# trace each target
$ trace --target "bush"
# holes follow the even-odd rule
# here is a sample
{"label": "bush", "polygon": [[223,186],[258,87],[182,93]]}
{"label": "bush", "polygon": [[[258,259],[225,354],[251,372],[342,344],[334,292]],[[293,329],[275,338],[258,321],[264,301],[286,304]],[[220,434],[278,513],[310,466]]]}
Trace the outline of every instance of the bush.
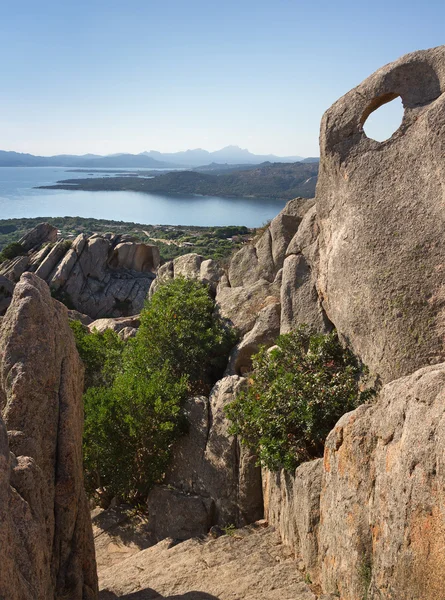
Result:
{"label": "bush", "polygon": [[0,254],[0,263],[5,261],[10,260],[25,253],[25,250],[21,244],[17,242],[12,242],[4,248]]}
{"label": "bush", "polygon": [[168,365],[174,377],[178,378],[187,374],[192,393],[208,392],[211,385],[222,375],[227,364],[228,354],[238,340],[236,334],[215,311],[215,304],[206,286],[196,281],[180,277],[163,284],[153,296],[141,315],[141,323],[134,347],[138,349],[133,362],[143,370],[147,358],[154,369],[161,369],[164,365]]}
{"label": "bush", "polygon": [[117,373],[121,366],[123,352],[125,344],[113,330],[107,330],[102,333],[95,331],[91,332],[79,321],[70,321],[70,325],[75,337],[77,349],[82,360],[85,366],[85,382],[84,389],[87,390],[91,387],[109,387],[112,385]]}
{"label": "bush", "polygon": [[87,489],[91,494],[99,487],[104,488],[109,496],[117,495],[129,501],[142,501],[153,484],[161,481],[169,460],[172,445],[185,429],[181,408],[187,396],[209,388],[222,373],[235,338],[233,332],[215,312],[215,307],[207,288],[199,282],[179,278],[168,282],[161,286],[141,314],[141,324],[136,337],[123,344],[113,332],[87,334],[80,324],[73,325],[80,354],[86,364],[86,381],[88,388],[84,396],[85,410],[84,455]]}
{"label": "bush", "polygon": [[261,464],[271,470],[285,469],[294,470],[300,463],[323,455],[325,439],[339,418],[373,396],[374,390],[361,391],[358,380],[363,370],[349,350],[342,348],[335,332],[325,335],[312,335],[306,326],[302,326],[294,332],[280,336],[277,341],[277,348],[269,352],[263,348],[253,359],[253,370],[247,390],[240,392],[237,397],[226,409],[228,417],[232,422],[231,433],[240,436],[242,443],[252,448],[258,456]]}

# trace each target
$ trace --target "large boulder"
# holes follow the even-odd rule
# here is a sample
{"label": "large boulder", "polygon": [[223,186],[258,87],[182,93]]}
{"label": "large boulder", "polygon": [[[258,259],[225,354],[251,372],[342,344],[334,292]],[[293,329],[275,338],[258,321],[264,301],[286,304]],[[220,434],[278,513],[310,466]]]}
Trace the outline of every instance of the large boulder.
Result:
{"label": "large boulder", "polygon": [[158,269],[157,276],[150,289],[149,294],[150,298],[162,283],[178,277],[197,280],[209,286],[210,292],[215,295],[218,283],[223,275],[223,271],[216,261],[212,259],[206,259],[202,256],[195,253],[191,253],[177,257],[173,260],[166,263]]}
{"label": "large boulder", "polygon": [[46,222],[39,224],[20,239],[19,242],[26,252],[38,248],[45,243],[52,243],[56,241],[58,232],[57,228]]}
{"label": "large boulder", "polygon": [[25,273],[15,288],[13,299],[0,327],[0,406],[2,414],[0,422],[0,543],[2,550],[0,565],[0,597],[10,600],[41,600],[69,598],[73,600],[95,600],[97,596],[97,582],[91,521],[83,485],[82,452],[83,408],[82,400],[83,370],[68,323],[67,308],[51,298],[47,284],[33,274]]}
{"label": "large boulder", "polygon": [[[318,284],[328,317],[367,365],[385,382],[410,373],[423,365],[440,362],[445,357],[445,298],[444,285],[445,245],[443,241],[445,214],[443,209],[445,128],[445,45],[434,49],[412,53],[380,69],[334,104],[324,115],[321,125],[320,145],[321,161],[316,197],[318,222],[320,227],[320,272]],[[405,109],[402,124],[390,139],[380,143],[367,137],[363,129],[367,117],[381,105],[400,96]]]}
{"label": "large boulder", "polygon": [[385,386],[376,404],[363,406],[343,417],[329,436],[326,445],[320,509],[321,517],[319,536],[322,583],[325,590],[332,591],[337,589],[345,600],[366,597],[371,599],[436,600],[444,598],[443,574],[445,567],[445,364],[427,367]]}
{"label": "large boulder", "polygon": [[141,243],[123,242],[116,245],[113,255],[110,261],[110,265],[114,268],[123,268],[133,270],[140,272],[150,272],[154,273],[157,269],[160,263],[160,254],[157,246]]}
{"label": "large boulder", "polygon": [[232,258],[228,272],[228,277],[231,287],[236,287],[250,285],[263,278],[269,282],[273,282],[278,272],[282,268],[286,249],[295,234],[302,219],[307,210],[314,204],[313,200],[297,198],[288,202],[282,211],[276,216],[252,245],[243,246]]}

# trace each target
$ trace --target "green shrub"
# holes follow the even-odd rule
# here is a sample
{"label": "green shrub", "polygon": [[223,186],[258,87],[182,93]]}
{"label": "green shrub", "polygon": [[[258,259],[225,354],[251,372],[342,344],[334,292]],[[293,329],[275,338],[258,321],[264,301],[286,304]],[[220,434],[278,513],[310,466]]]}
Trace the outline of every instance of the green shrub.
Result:
{"label": "green shrub", "polygon": [[80,356],[85,366],[85,390],[91,387],[100,386],[111,387],[118,371],[121,367],[123,349],[124,351],[125,344],[113,330],[106,330],[102,333],[95,331],[91,332],[79,321],[70,321],[70,325],[75,337],[76,345]]}
{"label": "green shrub", "polygon": [[215,311],[215,304],[206,286],[196,281],[180,277],[163,284],[153,296],[141,315],[141,324],[134,344],[138,351],[133,363],[143,370],[147,356],[153,368],[160,369],[167,364],[175,378],[187,375],[193,393],[209,391],[209,387],[222,375],[227,364],[228,354],[238,340],[236,334]]}
{"label": "green shrub", "polygon": [[92,494],[96,488],[104,488],[110,497],[116,495],[136,503],[144,498],[153,484],[161,481],[169,460],[172,444],[184,430],[184,421],[181,409],[187,396],[210,387],[221,374],[227,362],[228,354],[235,341],[234,333],[215,312],[215,306],[206,287],[199,282],[178,278],[162,285],[141,313],[141,325],[135,337],[124,344],[112,331],[88,334],[80,324],[72,325],[81,357],[86,364],[86,382],[88,388],[84,396],[85,412],[84,457],[87,490]]}
{"label": "green shrub", "polygon": [[227,407],[227,415],[232,422],[231,433],[240,436],[242,442],[252,448],[257,454],[262,465],[272,470],[283,468],[293,471],[300,463],[323,455],[325,438],[341,416],[374,396],[374,390],[361,391],[358,380],[363,370],[349,350],[342,348],[335,332],[325,335],[312,335],[306,326],[302,326],[294,332],[280,336],[277,341],[277,348],[269,351],[263,348],[253,359],[253,370],[247,390],[240,392],[236,399]]}
{"label": "green shrub", "polygon": [[0,254],[0,263],[5,261],[10,260],[25,253],[25,250],[21,244],[17,242],[12,242],[4,248]]}
{"label": "green shrub", "polygon": [[159,371],[148,373],[143,377],[135,377],[131,370],[125,370],[118,374],[112,387],[90,387],[85,394],[84,459],[87,489],[92,495],[97,488],[104,488],[109,498],[117,495],[122,498],[134,502],[143,500],[154,483],[161,481],[169,460],[171,447],[184,428],[180,410],[187,393],[187,382],[185,377],[174,381],[167,367]]}

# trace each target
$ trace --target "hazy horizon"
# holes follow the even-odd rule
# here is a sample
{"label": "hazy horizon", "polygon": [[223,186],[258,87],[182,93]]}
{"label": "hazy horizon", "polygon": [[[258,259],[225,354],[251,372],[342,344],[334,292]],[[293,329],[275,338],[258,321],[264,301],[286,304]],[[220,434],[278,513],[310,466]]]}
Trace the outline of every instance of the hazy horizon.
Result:
{"label": "hazy horizon", "polygon": [[[0,70],[3,92],[0,99],[0,147],[33,155],[141,153],[153,148],[161,152],[174,152],[203,147],[211,152],[233,144],[257,154],[274,154],[278,156],[318,156],[318,135],[321,116],[330,105],[378,68],[411,51],[444,44],[445,4],[434,0],[422,11],[414,1],[377,0],[371,7],[348,0],[333,3],[322,0],[314,4],[281,0],[272,4],[263,0],[228,1],[219,5],[202,0],[155,2],[148,0],[129,0],[125,5],[115,0],[80,0],[74,4],[45,0],[41,2],[25,1],[3,7],[0,25],[0,50],[4,58]],[[396,109],[388,109],[388,120]]]}
{"label": "hazy horizon", "polygon": [[[160,151],[155,148],[147,148],[147,149],[137,153],[129,152],[119,152],[101,155],[102,156],[108,156],[128,154],[135,154],[133,155],[143,154],[146,152],[159,152],[162,154],[173,154],[191,151],[200,151],[212,153],[227,149],[228,148],[238,148],[239,150],[246,151],[256,155],[275,155],[275,156],[285,158],[289,156],[300,156],[303,158],[311,158],[296,153],[289,155],[276,155],[273,152],[257,153],[251,152],[250,148],[243,148],[234,144],[228,144],[227,146],[215,148],[215,149],[202,148],[186,147],[183,149],[178,150]],[[99,155],[98,153],[90,152],[85,152],[81,154],[78,154],[74,152],[62,152],[55,154],[39,154],[30,153],[19,150],[8,148],[0,147],[0,151],[11,152],[15,152],[21,154],[30,154],[45,157],[69,155],[78,156]]]}

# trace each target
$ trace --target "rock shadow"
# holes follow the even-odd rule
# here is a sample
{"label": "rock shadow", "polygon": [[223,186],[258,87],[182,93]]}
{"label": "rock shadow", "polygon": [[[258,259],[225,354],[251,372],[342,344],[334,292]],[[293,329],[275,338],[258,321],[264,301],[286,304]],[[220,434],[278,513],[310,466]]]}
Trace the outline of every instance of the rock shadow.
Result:
{"label": "rock shadow", "polygon": [[121,596],[117,596],[114,592],[105,591],[99,592],[99,600],[219,600],[218,598],[205,592],[194,591],[188,592],[184,594],[165,597],[159,594],[154,590],[149,588]]}

